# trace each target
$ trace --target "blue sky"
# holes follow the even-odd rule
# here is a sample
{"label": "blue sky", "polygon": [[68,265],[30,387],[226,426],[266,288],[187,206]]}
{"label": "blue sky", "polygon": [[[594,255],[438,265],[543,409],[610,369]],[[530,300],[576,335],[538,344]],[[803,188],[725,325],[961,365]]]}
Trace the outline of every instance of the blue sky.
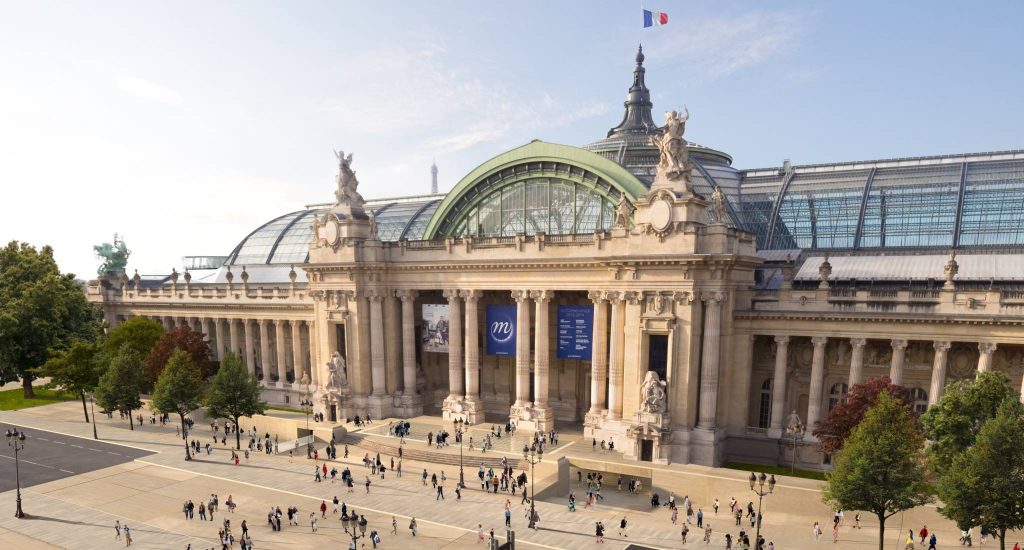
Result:
{"label": "blue sky", "polygon": [[134,253],[129,267],[144,273],[167,272],[186,254],[225,254],[253,228],[279,214],[332,198],[336,148],[353,152],[364,197],[383,197],[427,192],[431,159],[439,164],[443,191],[485,159],[533,139],[580,145],[599,138],[620,119],[637,43],[643,41],[656,113],[686,103],[691,111],[688,138],[731,154],[740,169],[776,165],[787,157],[797,164],[1021,148],[1024,33],[1019,32],[1024,8],[1021,2],[779,2],[645,1],[646,8],[670,13],[669,26],[642,30],[640,2],[138,2],[64,3],[3,1],[0,5],[0,179],[5,195],[0,205],[0,238],[53,244],[63,268],[90,277],[98,265],[90,247],[121,231]]}

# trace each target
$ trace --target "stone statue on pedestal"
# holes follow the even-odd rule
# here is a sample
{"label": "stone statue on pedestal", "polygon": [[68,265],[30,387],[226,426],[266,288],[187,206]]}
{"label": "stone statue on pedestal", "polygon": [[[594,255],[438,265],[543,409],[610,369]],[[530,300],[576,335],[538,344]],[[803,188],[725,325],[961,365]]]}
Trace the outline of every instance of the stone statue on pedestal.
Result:
{"label": "stone statue on pedestal", "polygon": [[649,413],[663,413],[665,410],[667,399],[665,388],[667,384],[661,380],[656,372],[652,370],[647,372],[641,388],[642,410]]}
{"label": "stone statue on pedestal", "polygon": [[629,228],[629,222],[632,209],[624,193],[620,198],[616,206],[613,228]]}
{"label": "stone statue on pedestal", "polygon": [[113,239],[113,243],[105,243],[93,246],[98,258],[105,260],[99,268],[97,273],[101,278],[109,272],[123,272],[126,266],[128,258],[131,253],[127,248],[123,240],[115,233]]}
{"label": "stone statue on pedestal", "polygon": [[327,388],[341,388],[347,386],[347,371],[345,362],[338,351],[335,351],[331,360],[327,363],[328,373]]}
{"label": "stone statue on pedestal", "polygon": [[726,205],[726,197],[720,187],[716,186],[711,197],[713,211],[715,219],[715,223],[722,224],[726,224],[727,220]]}
{"label": "stone statue on pedestal", "polygon": [[687,143],[683,136],[685,129],[685,125],[689,117],[688,109],[684,107],[682,115],[676,111],[669,111],[665,113],[666,121],[661,136],[652,136],[652,141],[660,150],[660,159],[657,169],[657,177],[669,180],[682,180],[686,186],[686,190],[691,192],[690,187],[692,164],[689,160],[688,155]]}
{"label": "stone statue on pedestal", "polygon": [[338,188],[335,192],[336,199],[335,210],[349,217],[361,219],[367,219],[363,208],[365,201],[357,190],[359,182],[351,166],[353,156],[350,152],[346,157],[344,151],[334,151],[339,163],[339,172],[337,178]]}

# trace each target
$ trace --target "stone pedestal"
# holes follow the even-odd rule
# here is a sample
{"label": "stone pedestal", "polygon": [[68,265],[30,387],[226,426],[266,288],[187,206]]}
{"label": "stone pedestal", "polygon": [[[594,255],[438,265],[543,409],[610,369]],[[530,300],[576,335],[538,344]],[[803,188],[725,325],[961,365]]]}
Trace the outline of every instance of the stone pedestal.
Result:
{"label": "stone pedestal", "polygon": [[[671,432],[670,427],[671,422],[668,413],[650,413],[641,411],[634,414],[625,434],[626,440],[621,442],[624,457],[640,461],[648,461],[659,464],[668,464],[671,457],[670,449],[668,445]],[[649,444],[651,448],[649,457],[644,456],[644,447]]]}
{"label": "stone pedestal", "polygon": [[724,441],[726,437],[725,430],[721,429],[714,429],[696,428],[690,431],[690,463],[714,467],[720,467],[723,462]]}

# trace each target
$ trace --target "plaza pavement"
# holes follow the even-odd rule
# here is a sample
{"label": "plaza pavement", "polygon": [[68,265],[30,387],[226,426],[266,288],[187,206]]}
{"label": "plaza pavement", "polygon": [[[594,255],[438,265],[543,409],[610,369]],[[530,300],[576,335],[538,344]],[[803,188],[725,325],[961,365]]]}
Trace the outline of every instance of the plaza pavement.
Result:
{"label": "plaza pavement", "polygon": [[[0,493],[0,531],[5,541],[21,537],[18,548],[111,548],[114,519],[133,527],[136,545],[142,548],[212,548],[229,493],[240,506],[231,519],[234,533],[245,518],[258,549],[322,546],[325,541],[348,544],[337,518],[318,519],[320,533],[310,534],[308,514],[335,495],[364,514],[383,539],[381,548],[405,548],[414,543],[407,528],[410,516],[416,516],[420,531],[414,545],[429,548],[483,548],[475,542],[478,523],[502,536],[504,496],[479,492],[472,453],[466,461],[467,489],[461,502],[455,502],[454,488],[459,468],[404,460],[401,480],[389,471],[385,480],[373,477],[369,495],[362,484],[368,471],[360,464],[364,451],[350,446],[350,459],[337,461],[350,465],[356,480],[355,493],[347,494],[339,482],[313,482],[313,464],[304,457],[270,456],[257,452],[239,467],[229,463],[230,452],[218,444],[212,455],[201,454],[192,462],[184,462],[181,439],[174,436],[174,426],[145,425],[130,433],[127,423],[99,417],[100,439],[156,452],[134,461],[38,485],[24,491],[26,512],[51,519],[13,519],[13,492]],[[583,510],[584,489],[577,489],[578,511],[571,514],[565,506],[566,487],[556,485],[537,500],[542,526],[537,533],[526,529],[525,508],[517,497],[512,500],[512,521],[518,544],[525,548],[591,548],[595,521],[604,521],[609,548],[624,548],[629,542],[656,548],[706,548],[695,526],[691,526],[689,544],[683,545],[666,508],[650,511],[647,495],[631,495],[615,491],[615,474],[608,472],[605,478],[604,500],[594,509]],[[831,511],[821,503],[818,481],[781,477],[774,494],[765,498],[763,532],[778,550],[828,545],[834,548],[877,548],[875,518],[862,514],[862,531],[849,529],[854,514],[848,512],[838,545],[831,542]],[[646,466],[663,503],[671,490],[679,502],[688,494],[715,529],[710,547],[724,547],[724,532],[739,532],[728,512],[728,500],[733,495],[744,505],[753,498],[744,472],[688,466]],[[93,430],[77,416],[73,402],[0,413],[0,424],[10,423],[90,438]],[[925,524],[939,535],[940,548],[957,545],[958,530],[928,505],[890,519],[886,547],[902,548],[901,533]],[[564,455],[579,466],[608,471],[629,467],[635,474],[646,470],[612,452],[593,451],[579,436],[564,436],[560,449],[545,455],[546,463]],[[197,506],[212,493],[220,495],[221,507],[214,522],[186,521],[181,512],[182,502],[191,498]],[[270,506],[298,506],[300,524],[274,533],[265,523]],[[422,485],[419,474],[425,466],[430,473],[446,472],[445,501],[436,501],[434,489]],[[407,439],[407,447],[436,451],[427,445],[413,418],[414,437]],[[617,536],[619,519],[625,514],[630,522],[628,539]],[[810,535],[812,522],[819,521],[825,534],[817,544]],[[537,477],[553,482],[554,465],[545,463]],[[210,440],[210,427],[197,424],[195,432],[203,443]],[[717,497],[723,510],[716,518],[709,504]],[[398,521],[398,535],[389,534],[392,513]],[[449,447],[441,452],[457,454],[458,449]],[[394,438],[375,433],[383,441]]]}

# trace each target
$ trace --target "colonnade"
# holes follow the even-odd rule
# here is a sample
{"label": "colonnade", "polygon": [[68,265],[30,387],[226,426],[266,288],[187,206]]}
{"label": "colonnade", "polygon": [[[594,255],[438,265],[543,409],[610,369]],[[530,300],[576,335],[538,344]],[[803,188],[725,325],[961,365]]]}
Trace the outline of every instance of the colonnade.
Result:
{"label": "colonnade", "polygon": [[[777,437],[784,428],[788,362],[791,335],[776,335],[774,339],[776,346],[775,368],[772,383],[772,401],[769,434]],[[813,348],[806,420],[806,425],[812,430],[823,418],[822,410],[825,369],[825,350],[829,337],[816,336],[811,338]],[[928,398],[928,406],[935,404],[944,392],[948,354],[953,342],[946,340],[933,341],[934,354]],[[848,338],[851,350],[848,386],[863,383],[864,353],[868,339],[861,337]],[[890,340],[892,350],[889,377],[894,384],[903,385],[905,365],[905,355],[909,339],[895,338]],[[982,342],[978,344],[979,356],[977,367],[978,372],[991,371],[992,355],[997,347],[996,343]]]}
{"label": "colonnade", "polygon": [[310,368],[315,353],[310,320],[287,320],[183,316],[157,316],[152,318],[161,323],[167,331],[177,326],[187,326],[206,335],[217,360],[223,360],[226,351],[232,351],[242,359],[250,374],[255,374],[257,364],[262,365],[263,383],[268,385],[272,380],[279,389],[285,387],[289,371],[293,376],[293,385],[308,384],[319,385],[318,369]]}

